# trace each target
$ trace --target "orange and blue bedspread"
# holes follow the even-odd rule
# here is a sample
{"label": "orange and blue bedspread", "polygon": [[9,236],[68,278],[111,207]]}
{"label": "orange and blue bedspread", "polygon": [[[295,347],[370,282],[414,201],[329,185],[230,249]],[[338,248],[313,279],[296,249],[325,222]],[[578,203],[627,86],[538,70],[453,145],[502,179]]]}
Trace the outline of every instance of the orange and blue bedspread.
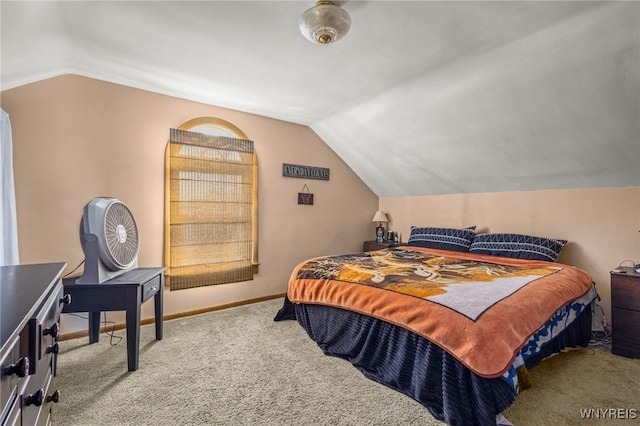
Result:
{"label": "orange and blue bedspread", "polygon": [[379,319],[406,329],[434,343],[446,351],[477,375],[488,378],[502,377],[509,380],[515,366],[536,350],[535,344],[559,331],[560,318],[554,319],[563,308],[566,315],[576,316],[596,296],[590,276],[580,269],[557,263],[504,258],[485,255],[429,249],[418,247],[402,247],[371,252],[320,257],[299,264],[292,273],[287,294],[290,302],[336,307]]}

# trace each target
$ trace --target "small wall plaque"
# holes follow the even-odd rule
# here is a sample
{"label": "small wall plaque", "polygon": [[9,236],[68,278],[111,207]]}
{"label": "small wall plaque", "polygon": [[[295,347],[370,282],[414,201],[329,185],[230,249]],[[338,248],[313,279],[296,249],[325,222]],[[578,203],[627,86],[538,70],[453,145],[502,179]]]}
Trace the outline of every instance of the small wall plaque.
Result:
{"label": "small wall plaque", "polygon": [[282,176],[287,177],[303,178],[310,179],[329,180],[330,172],[330,168],[325,168],[312,166],[298,165],[293,164],[283,163],[282,168]]}
{"label": "small wall plaque", "polygon": [[[303,192],[299,192],[298,195],[298,204],[301,205],[313,205],[314,195],[315,194],[310,193],[310,192],[306,184],[305,184],[302,190]],[[305,192],[305,188],[307,192]]]}

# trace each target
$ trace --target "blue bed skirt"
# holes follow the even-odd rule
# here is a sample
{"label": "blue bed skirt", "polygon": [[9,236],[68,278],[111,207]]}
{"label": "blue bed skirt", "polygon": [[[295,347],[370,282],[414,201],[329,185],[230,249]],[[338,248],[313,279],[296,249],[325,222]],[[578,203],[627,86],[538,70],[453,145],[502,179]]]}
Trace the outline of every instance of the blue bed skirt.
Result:
{"label": "blue bed skirt", "polygon": [[[339,308],[317,305],[293,304],[285,297],[284,305],[273,320],[296,320],[326,354],[348,360],[368,378],[407,395],[425,406],[434,417],[453,425],[495,425],[497,415],[505,410],[517,397],[512,386],[502,378],[489,379],[476,375],[448,353],[429,341],[405,329],[383,321]],[[587,346],[590,338],[591,310],[585,308],[578,318],[553,340],[546,344],[534,359],[527,359],[526,368],[532,368],[544,358],[567,347]]]}

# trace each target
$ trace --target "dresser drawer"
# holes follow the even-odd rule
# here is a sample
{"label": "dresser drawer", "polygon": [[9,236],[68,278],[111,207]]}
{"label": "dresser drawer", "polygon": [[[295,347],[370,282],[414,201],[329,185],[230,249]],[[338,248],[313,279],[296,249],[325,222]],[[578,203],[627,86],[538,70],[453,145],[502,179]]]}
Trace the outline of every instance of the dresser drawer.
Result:
{"label": "dresser drawer", "polygon": [[29,355],[31,363],[30,374],[35,374],[39,363],[48,364],[50,360],[58,351],[59,319],[62,309],[62,305],[60,301],[63,297],[63,286],[60,280],[54,288],[51,294],[45,301],[42,306],[33,318],[29,321],[30,335],[31,340],[29,343]]}
{"label": "dresser drawer", "polygon": [[21,425],[21,405],[19,400],[15,400],[9,410],[8,415],[4,419],[4,423],[2,423],[2,426],[16,426]]}
{"label": "dresser drawer", "polygon": [[[50,386],[52,382],[52,371],[50,368],[30,378],[22,397],[22,423],[25,425],[34,425],[41,426],[45,425],[50,421],[51,403],[54,402],[54,396],[50,393]],[[57,395],[55,398],[57,402]]]}
{"label": "dresser drawer", "polygon": [[22,379],[20,376],[25,377],[28,373],[29,368],[28,363],[29,362],[27,357],[20,358],[20,340],[17,336],[9,345],[9,349],[4,357],[0,362],[0,422],[4,419],[12,405],[17,393],[18,387]]}

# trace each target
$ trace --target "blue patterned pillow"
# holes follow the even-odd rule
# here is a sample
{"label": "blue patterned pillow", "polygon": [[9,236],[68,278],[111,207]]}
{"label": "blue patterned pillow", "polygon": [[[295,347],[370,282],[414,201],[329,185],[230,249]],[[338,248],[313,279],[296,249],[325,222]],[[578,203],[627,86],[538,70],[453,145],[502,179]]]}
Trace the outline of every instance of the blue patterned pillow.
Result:
{"label": "blue patterned pillow", "polygon": [[471,253],[484,254],[521,259],[549,261],[556,262],[560,252],[567,242],[566,240],[550,239],[548,238],[517,234],[502,233],[504,234],[480,234],[475,236],[469,250]]}
{"label": "blue patterned pillow", "polygon": [[411,226],[411,230],[407,245],[412,246],[468,252],[475,233],[475,225],[464,229],[448,228],[426,227],[419,227]]}

